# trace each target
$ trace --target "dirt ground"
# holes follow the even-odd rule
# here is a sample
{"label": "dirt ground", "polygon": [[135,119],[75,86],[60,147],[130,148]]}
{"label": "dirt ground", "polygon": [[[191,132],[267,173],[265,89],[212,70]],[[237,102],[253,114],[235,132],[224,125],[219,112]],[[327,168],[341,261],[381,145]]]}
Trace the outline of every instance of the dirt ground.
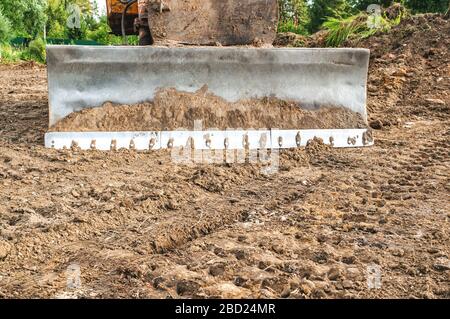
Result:
{"label": "dirt ground", "polygon": [[0,297],[91,298],[127,297],[138,298],[210,298],[214,297],[311,298],[450,298],[449,222],[450,218],[450,55],[450,22],[438,16],[420,16],[404,23],[390,34],[376,37],[359,44],[372,49],[369,85],[369,122],[374,129],[375,147],[359,149],[332,149],[315,142],[307,148],[282,152],[279,172],[264,176],[259,164],[205,165],[180,166],[172,163],[168,151],[142,153],[127,151],[104,153],[48,150],[43,147],[43,137],[48,124],[46,74],[45,67],[29,64],[0,66]]}

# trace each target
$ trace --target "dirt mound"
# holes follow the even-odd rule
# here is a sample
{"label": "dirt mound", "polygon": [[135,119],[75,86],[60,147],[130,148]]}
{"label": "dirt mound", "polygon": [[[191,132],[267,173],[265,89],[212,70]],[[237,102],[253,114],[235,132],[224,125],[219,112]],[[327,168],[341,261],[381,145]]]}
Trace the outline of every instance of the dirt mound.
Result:
{"label": "dirt mound", "polygon": [[53,126],[50,131],[144,131],[186,129],[192,131],[196,120],[201,120],[202,128],[233,129],[249,129],[253,128],[306,129],[320,128],[324,129],[339,128],[364,128],[366,125],[361,115],[341,107],[325,107],[312,111],[301,109],[297,103],[271,98],[243,100],[235,103],[230,103],[212,94],[205,87],[194,93],[180,92],[173,89],[166,89],[157,93],[154,102],[134,105],[114,105],[108,102],[99,108],[86,109],[70,115]]}
{"label": "dirt mound", "polygon": [[285,32],[287,33],[278,33],[275,40],[273,44],[276,47],[303,47],[308,46],[308,43],[309,37],[290,32]]}
{"label": "dirt mound", "polygon": [[[366,39],[348,41],[344,46],[351,47],[363,47],[371,50],[371,59],[368,84],[368,107],[370,125],[375,129],[381,129],[388,126],[397,125],[414,120],[423,115],[437,116],[444,118],[448,117],[450,101],[450,82],[449,78],[450,68],[450,38],[450,21],[440,14],[424,14],[406,18],[389,32],[381,33]],[[309,46],[323,45],[326,32],[322,31],[310,38],[307,42]]]}
{"label": "dirt mound", "polygon": [[448,119],[450,100],[450,22],[441,15],[431,14],[412,16],[404,21],[388,33],[350,44],[356,46],[370,48],[372,57],[368,87],[369,95],[369,101],[368,108],[371,115],[371,122],[381,122],[383,126],[403,124],[417,119],[422,116],[437,117]]}

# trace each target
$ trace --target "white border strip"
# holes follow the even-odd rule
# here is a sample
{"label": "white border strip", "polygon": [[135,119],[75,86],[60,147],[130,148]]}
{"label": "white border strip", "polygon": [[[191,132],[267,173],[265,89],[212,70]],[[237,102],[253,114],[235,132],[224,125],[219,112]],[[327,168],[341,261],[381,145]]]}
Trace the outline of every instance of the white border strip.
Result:
{"label": "white border strip", "polygon": [[301,130],[275,130],[255,130],[197,131],[173,131],[151,132],[50,132],[45,134],[45,147],[57,149],[68,149],[75,146],[83,150],[92,149],[106,151],[122,149],[149,150],[167,149],[179,147],[185,147],[200,150],[214,149],[218,150],[231,149],[283,149],[305,147],[310,139],[321,138],[327,144],[337,148],[361,147],[372,146],[374,143],[370,129],[323,129]]}

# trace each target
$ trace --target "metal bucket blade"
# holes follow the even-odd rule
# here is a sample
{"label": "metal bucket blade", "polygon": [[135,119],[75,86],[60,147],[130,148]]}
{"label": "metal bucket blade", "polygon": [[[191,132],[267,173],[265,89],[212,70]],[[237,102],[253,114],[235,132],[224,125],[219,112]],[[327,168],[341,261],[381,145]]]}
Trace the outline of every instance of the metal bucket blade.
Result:
{"label": "metal bucket blade", "polygon": [[174,88],[180,91],[194,92],[207,85],[211,92],[231,102],[249,98],[260,98],[272,96],[280,99],[298,101],[303,107],[316,108],[326,105],[341,106],[361,114],[366,120],[366,88],[369,57],[369,49],[272,49],[230,47],[226,48],[206,47],[169,48],[163,47],[98,47],[76,46],[47,46],[50,126],[73,112],[86,108],[99,106],[107,101],[123,104],[132,104],[153,100],[157,91],[162,88]]}

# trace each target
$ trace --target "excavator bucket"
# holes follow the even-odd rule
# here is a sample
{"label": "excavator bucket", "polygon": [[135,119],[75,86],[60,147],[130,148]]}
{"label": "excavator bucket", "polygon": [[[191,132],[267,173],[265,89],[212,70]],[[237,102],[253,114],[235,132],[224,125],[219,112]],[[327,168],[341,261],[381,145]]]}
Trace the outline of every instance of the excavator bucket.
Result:
{"label": "excavator bucket", "polygon": [[188,1],[180,0],[165,0],[163,1],[148,1],[147,10],[150,30],[156,43],[163,43],[167,41],[172,41],[186,44],[203,45],[218,44],[226,46],[231,45],[262,44],[272,44],[276,37],[278,17],[278,0],[192,0]]}
{"label": "excavator bucket", "polygon": [[[130,105],[154,100],[160,89],[170,88],[182,92],[196,92],[207,86],[209,92],[231,103],[251,99],[273,98],[297,103],[299,107],[309,110],[317,110],[325,106],[335,106],[358,114],[367,122],[366,99],[366,88],[369,57],[369,51],[365,49],[340,49],[217,47],[100,47],[75,46],[47,46],[50,127],[75,112],[90,108],[100,107],[107,101],[117,104]],[[374,144],[370,130],[364,127],[351,125],[347,127],[307,129],[292,127],[283,131],[274,127],[236,130],[171,130],[105,132],[91,131],[50,131],[45,138],[45,146],[60,149],[76,145],[83,149],[109,150],[113,147],[143,150],[192,145],[200,149],[281,148],[304,147],[311,138],[320,137],[326,143],[338,147],[360,147]]]}
{"label": "excavator bucket", "polygon": [[[151,33],[152,41],[157,44],[174,43],[179,43],[197,45],[227,45],[272,44],[276,36],[278,19],[278,0],[184,0],[139,0],[128,8],[124,16],[124,33],[128,35]],[[108,21],[113,33],[117,35],[122,35],[122,16],[125,6],[122,0],[106,0],[107,5]],[[140,33],[141,29],[145,33]]]}

